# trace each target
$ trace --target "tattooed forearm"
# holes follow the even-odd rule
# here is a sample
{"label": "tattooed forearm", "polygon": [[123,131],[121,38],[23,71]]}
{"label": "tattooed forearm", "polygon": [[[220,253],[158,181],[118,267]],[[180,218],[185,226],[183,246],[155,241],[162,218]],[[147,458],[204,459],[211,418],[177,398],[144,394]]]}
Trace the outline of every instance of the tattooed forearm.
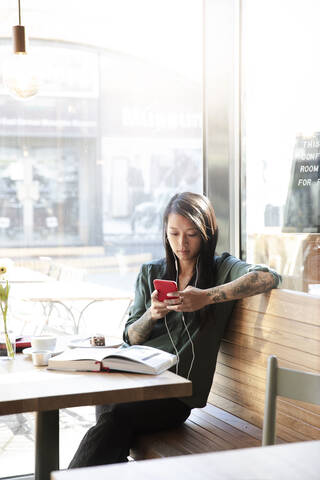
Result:
{"label": "tattooed forearm", "polygon": [[210,291],[206,294],[211,298],[212,302],[213,303],[220,303],[228,300],[227,297],[226,293],[223,291],[223,287],[215,287],[215,288],[208,290]]}
{"label": "tattooed forearm", "polygon": [[268,272],[251,272],[243,277],[243,282],[238,282],[240,283],[233,286],[233,294],[238,298],[242,298],[246,296],[254,295],[260,293],[262,293],[270,289],[274,286],[274,279],[273,275]]}
{"label": "tattooed forearm", "polygon": [[128,330],[128,334],[129,340],[131,345],[138,344],[142,343],[148,339],[156,321],[151,317],[151,312],[149,308],[139,319],[130,326]]}
{"label": "tattooed forearm", "polygon": [[211,303],[219,303],[231,300],[234,300],[254,295],[265,292],[276,286],[276,281],[273,275],[270,272],[256,271],[248,273],[232,282],[208,290],[207,294],[210,298]]}

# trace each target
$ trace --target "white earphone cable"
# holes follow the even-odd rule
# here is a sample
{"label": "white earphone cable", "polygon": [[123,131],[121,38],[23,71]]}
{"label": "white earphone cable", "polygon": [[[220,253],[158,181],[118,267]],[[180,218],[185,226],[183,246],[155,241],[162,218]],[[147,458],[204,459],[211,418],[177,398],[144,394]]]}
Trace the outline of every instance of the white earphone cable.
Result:
{"label": "white earphone cable", "polygon": [[[195,351],[193,342],[189,331],[187,325],[185,321],[184,315],[182,312],[182,319],[185,329],[187,333],[189,342],[191,346],[192,352],[192,357],[188,372],[187,379],[189,379],[195,359]],[[167,331],[171,342],[177,357],[176,372],[176,374],[178,374],[179,366],[179,362],[180,360],[178,351],[175,344],[173,340],[167,323],[167,320],[166,315],[164,318]],[[197,285],[198,279],[198,265],[199,257],[198,255],[196,266],[196,275],[195,286]],[[178,283],[178,263],[175,255],[176,277],[176,283]]]}
{"label": "white earphone cable", "polygon": [[[188,380],[189,378],[191,373],[195,358],[195,352],[194,345],[189,332],[187,325],[185,321],[184,315],[182,312],[182,320],[190,342],[192,351],[192,358],[189,369],[187,377]],[[198,266],[199,256],[198,256],[196,264],[196,272],[195,287],[197,286],[198,280]]]}
{"label": "white earphone cable", "polygon": [[175,345],[170,332],[169,328],[167,324],[167,319],[165,315],[164,319],[167,331],[176,355],[177,356],[176,371],[177,376],[178,374],[179,366],[179,362],[180,360],[178,351]]}
{"label": "white earphone cable", "polygon": [[187,377],[188,381],[190,376],[190,375],[193,365],[195,358],[195,354],[193,341],[192,340],[187,326],[184,318],[184,314],[182,312],[182,320],[189,339],[190,345],[191,343],[192,353],[192,358],[189,369]]}

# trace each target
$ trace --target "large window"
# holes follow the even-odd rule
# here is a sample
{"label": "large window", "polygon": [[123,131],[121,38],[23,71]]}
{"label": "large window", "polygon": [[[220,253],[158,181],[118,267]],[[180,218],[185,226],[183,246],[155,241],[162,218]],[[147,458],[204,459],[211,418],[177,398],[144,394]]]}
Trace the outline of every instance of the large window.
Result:
{"label": "large window", "polygon": [[[50,0],[22,2],[22,21],[30,36],[29,53],[33,55],[41,85],[39,94],[27,101],[14,100],[0,84],[0,257],[16,265],[45,272],[47,264],[76,270],[82,280],[132,294],[136,275],[141,263],[162,256],[161,216],[168,200],[174,193],[185,190],[202,192],[202,93],[201,89],[202,59],[202,3],[197,0],[98,0],[70,2],[57,2]],[[1,477],[33,472],[33,430],[31,416],[18,417],[0,417],[0,451]],[[75,450],[78,441],[93,419],[93,413],[82,415],[80,411],[64,412],[62,419],[64,430],[61,436],[61,467],[66,468],[72,454],[70,444]],[[123,303],[100,303],[87,310],[82,323],[107,334],[113,320],[118,324],[124,309]],[[17,6],[15,2],[3,1],[0,7],[0,66],[2,71],[12,50],[11,27],[17,24]],[[35,314],[25,303],[16,317],[16,328],[25,328],[24,333],[32,333],[36,322],[41,321],[41,309]],[[22,450],[21,440],[26,453],[21,461],[16,461]]]}
{"label": "large window", "polygon": [[320,69],[317,59],[318,41],[317,24],[320,13],[320,3],[316,0],[302,2],[298,0],[269,1],[243,1],[242,23],[243,95],[242,101],[243,115],[242,145],[243,171],[243,248],[249,261],[269,264],[283,275],[283,287],[319,294],[320,274],[320,159],[319,87]]}
{"label": "large window", "polygon": [[[131,253],[128,244],[143,252],[147,243],[159,241],[160,218],[166,201],[176,191],[187,190],[202,191],[201,134],[201,24],[201,9],[197,2],[173,3],[136,1],[134,11],[130,2],[95,2],[90,24],[86,21],[85,27],[87,46],[83,45],[83,24],[72,21],[72,8],[64,5],[65,34],[61,26],[61,17],[48,1],[46,10],[40,1],[30,10],[26,7],[24,18],[35,39],[30,42],[30,50],[38,67],[38,74],[42,83],[39,95],[26,102],[13,100],[2,88],[1,103],[0,177],[3,185],[0,208],[0,235],[1,247],[109,245],[106,254]],[[2,23],[3,35],[10,30],[10,18],[14,24],[15,9],[7,7],[2,17],[8,20],[7,29]],[[3,61],[11,54],[11,39],[3,38],[0,51]],[[49,15],[57,19],[57,24],[51,21],[44,41],[42,27]],[[122,12],[127,8],[131,16],[130,26],[125,22]],[[86,12],[85,1],[77,3],[77,12]],[[70,37],[69,19],[75,34]],[[36,15],[37,4],[42,15]],[[114,21],[119,21],[117,31]]]}
{"label": "large window", "polygon": [[[161,256],[161,217],[166,202],[178,190],[202,191],[201,88],[202,8],[198,1],[108,1],[96,0],[90,3],[90,13],[84,0],[77,2],[75,15],[73,1],[63,5],[63,16],[51,0],[23,4],[22,20],[31,36],[29,52],[33,56],[41,84],[40,93],[24,103],[11,98],[2,84],[0,90],[0,184],[0,239],[1,257],[9,257],[22,266],[42,268],[37,262],[40,256],[48,256],[71,266],[79,265],[75,248],[82,253],[83,267],[87,269],[86,279],[131,290],[136,273],[142,261]],[[5,1],[1,7],[0,54],[2,70],[12,50],[11,26],[17,23],[17,6]],[[97,251],[96,246],[101,246],[99,260],[92,261],[83,252]]]}

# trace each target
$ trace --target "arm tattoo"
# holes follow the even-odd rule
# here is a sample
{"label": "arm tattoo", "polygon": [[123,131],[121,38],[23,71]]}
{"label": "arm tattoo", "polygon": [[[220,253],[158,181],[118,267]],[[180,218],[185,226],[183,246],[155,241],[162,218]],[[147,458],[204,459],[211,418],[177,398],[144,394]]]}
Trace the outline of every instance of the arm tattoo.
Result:
{"label": "arm tattoo", "polygon": [[270,289],[274,286],[274,283],[272,274],[266,278],[266,277],[258,272],[252,272],[243,277],[244,282],[234,286],[234,293],[238,298],[242,298],[246,296],[249,296],[264,292]]}
{"label": "arm tattoo", "polygon": [[142,343],[148,339],[153,328],[155,323],[151,316],[151,311],[149,308],[142,316],[129,327],[128,331],[128,335],[131,345],[138,344]]}
{"label": "arm tattoo", "polygon": [[228,300],[226,294],[221,287],[215,287],[215,288],[210,290],[207,294],[207,296],[211,297],[213,303],[218,303],[223,302]]}
{"label": "arm tattoo", "polygon": [[276,286],[276,280],[270,272],[256,271],[245,274],[239,278],[229,283],[210,289],[207,294],[213,303],[218,303],[226,301],[238,299],[251,296],[265,292]]}

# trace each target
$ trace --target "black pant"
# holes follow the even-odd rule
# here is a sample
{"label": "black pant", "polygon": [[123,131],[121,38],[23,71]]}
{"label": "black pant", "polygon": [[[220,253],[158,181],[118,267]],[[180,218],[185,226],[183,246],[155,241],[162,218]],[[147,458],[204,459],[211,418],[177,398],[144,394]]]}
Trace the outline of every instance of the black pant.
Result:
{"label": "black pant", "polygon": [[157,400],[127,403],[96,407],[97,421],[96,425],[89,430],[82,440],[68,468],[74,468],[122,462],[126,462],[129,451],[134,441],[135,434],[148,433],[175,427],[181,425],[188,417],[191,410],[188,406],[178,399],[162,399]]}

